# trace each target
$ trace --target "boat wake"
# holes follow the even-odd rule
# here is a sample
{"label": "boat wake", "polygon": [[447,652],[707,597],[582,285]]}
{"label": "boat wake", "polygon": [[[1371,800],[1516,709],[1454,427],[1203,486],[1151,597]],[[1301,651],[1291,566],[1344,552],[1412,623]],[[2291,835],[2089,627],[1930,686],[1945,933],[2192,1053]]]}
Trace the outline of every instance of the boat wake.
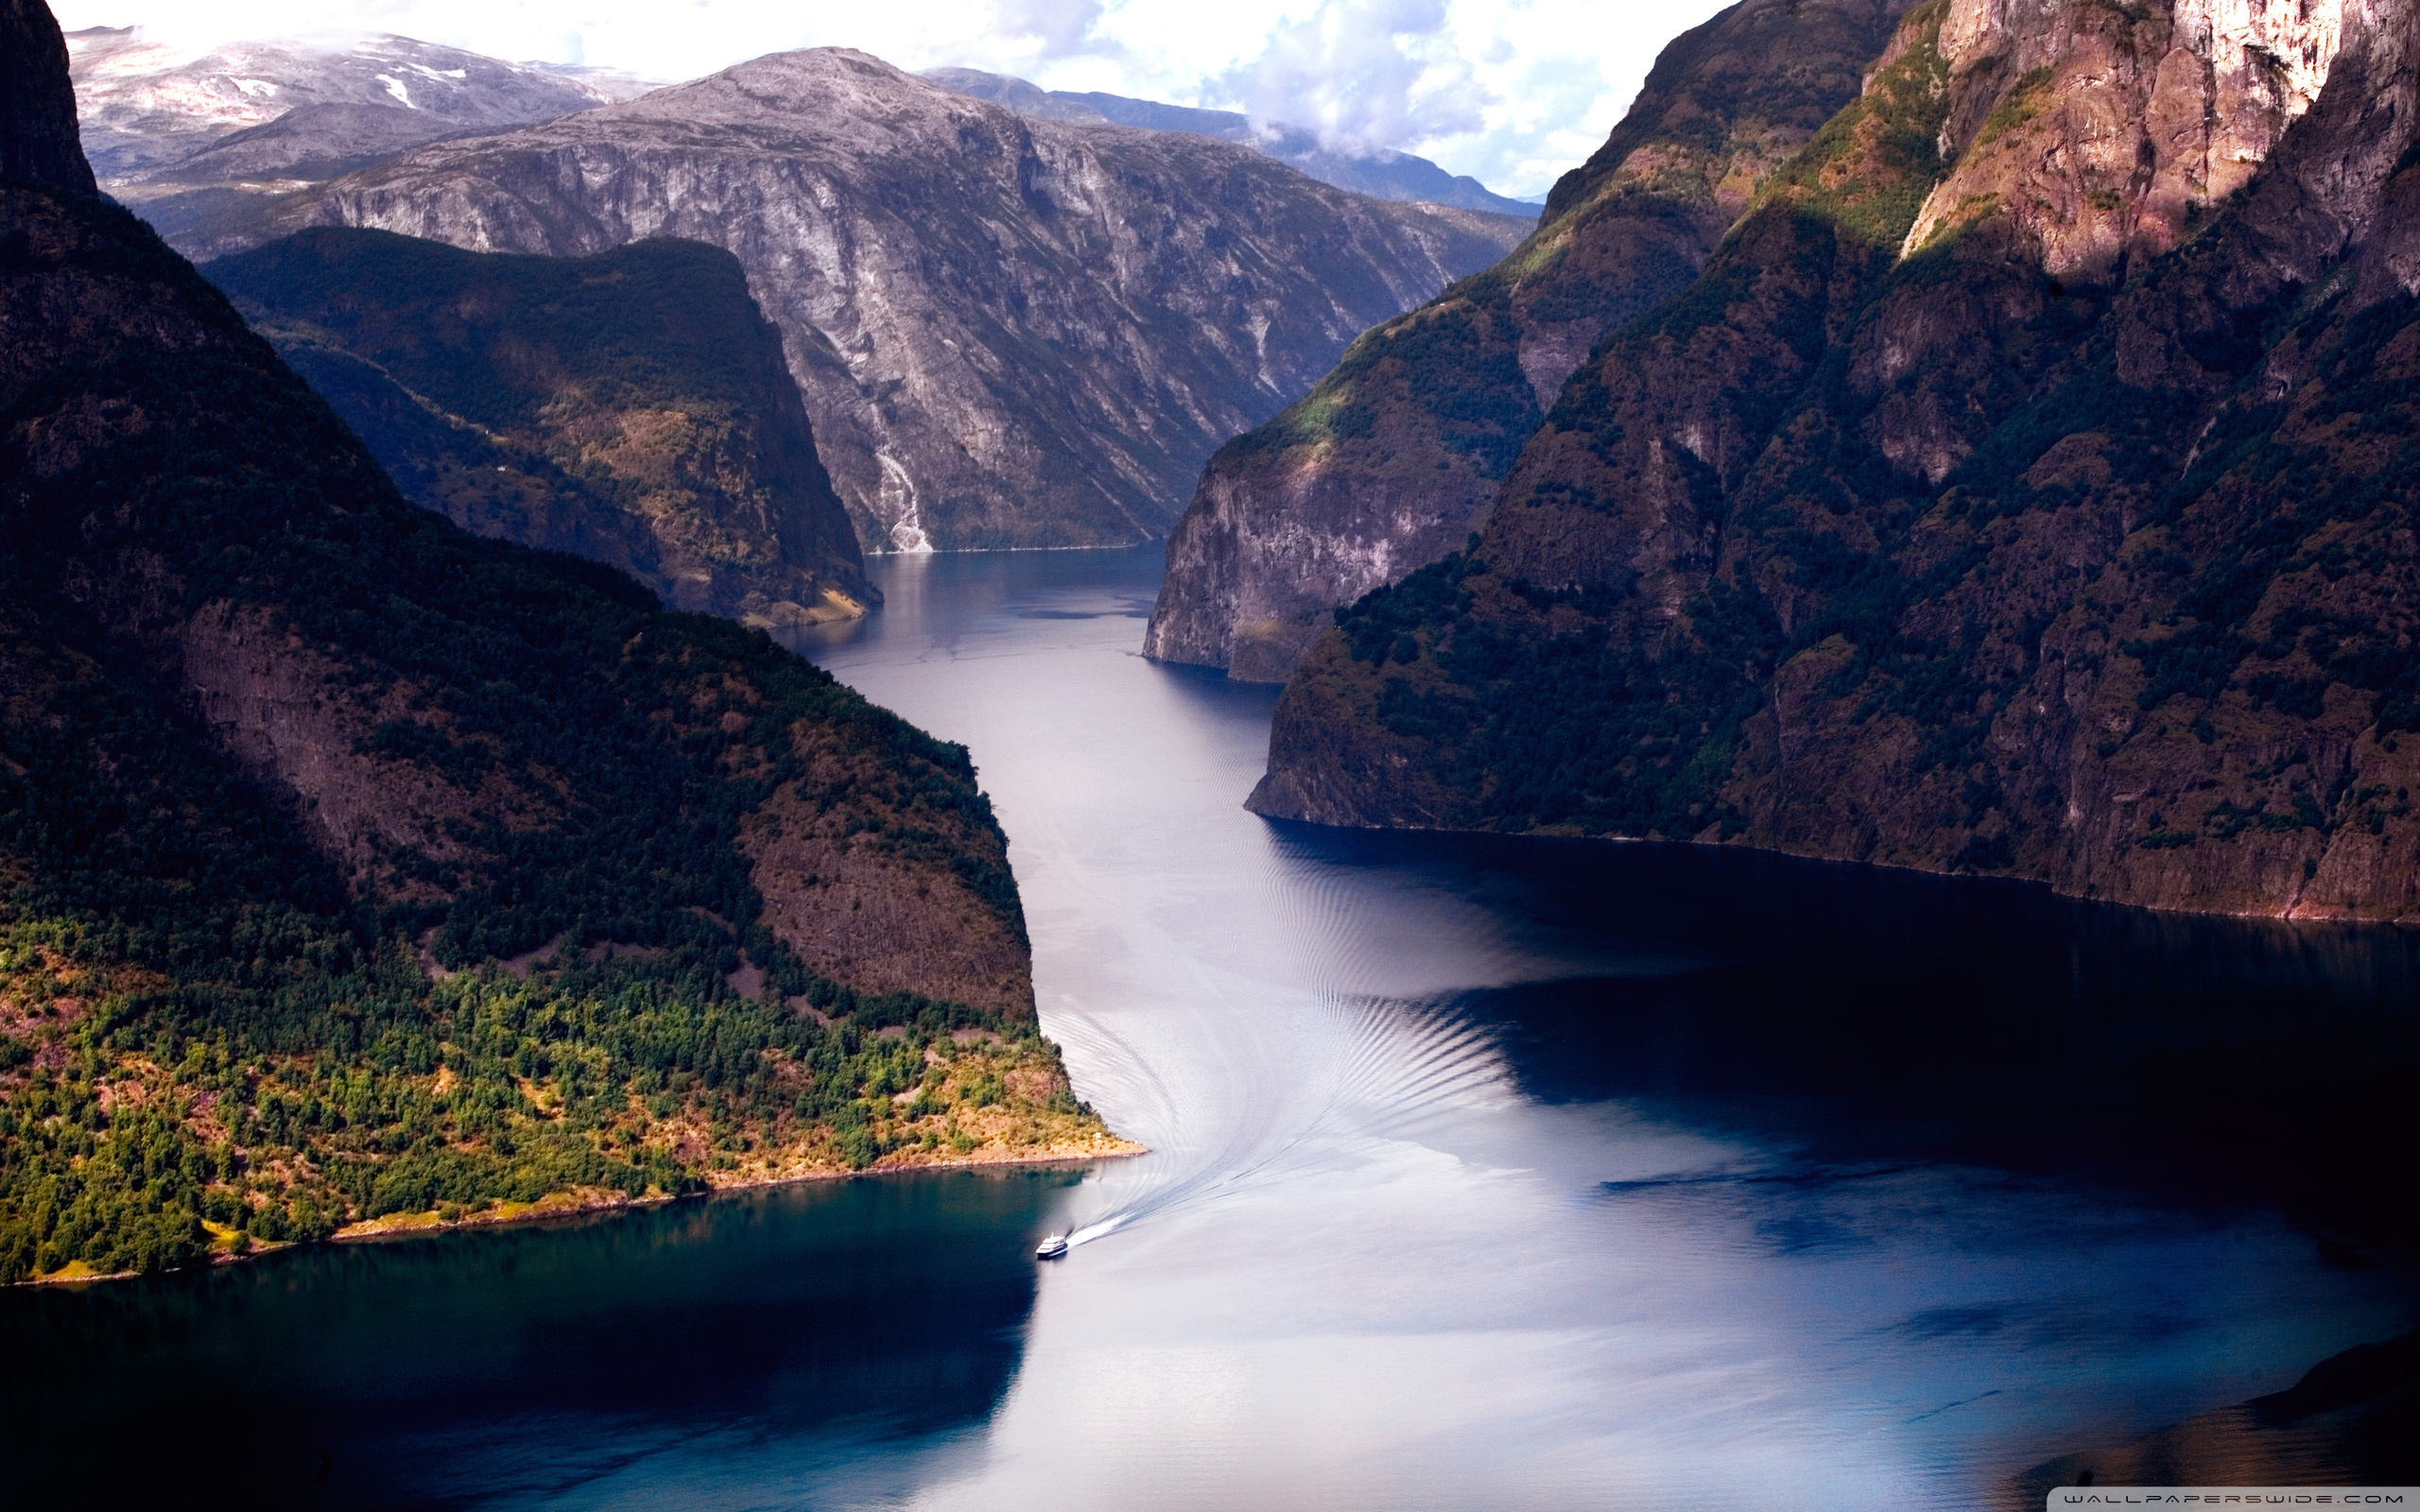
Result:
{"label": "boat wake", "polygon": [[[1492,1027],[1475,1022],[1445,1001],[1424,1002],[1373,997],[1324,999],[1268,1050],[1278,1075],[1259,1083],[1275,1091],[1273,1102],[1240,1108],[1218,1121],[1224,1132],[1213,1144],[1175,1140],[1129,1170],[1104,1176],[1098,1186],[1112,1206],[1074,1226],[1067,1236],[1071,1247],[1107,1237],[1139,1222],[1233,1196],[1300,1171],[1333,1168],[1341,1147],[1418,1139],[1425,1126],[1461,1108],[1481,1105],[1501,1094],[1508,1073]],[[1140,1084],[1124,1089],[1157,1104],[1140,1122],[1171,1128],[1183,1126],[1176,1092],[1141,1059],[1119,1057],[1140,1074]],[[1096,1022],[1086,1028],[1104,1041],[1116,1039]]]}

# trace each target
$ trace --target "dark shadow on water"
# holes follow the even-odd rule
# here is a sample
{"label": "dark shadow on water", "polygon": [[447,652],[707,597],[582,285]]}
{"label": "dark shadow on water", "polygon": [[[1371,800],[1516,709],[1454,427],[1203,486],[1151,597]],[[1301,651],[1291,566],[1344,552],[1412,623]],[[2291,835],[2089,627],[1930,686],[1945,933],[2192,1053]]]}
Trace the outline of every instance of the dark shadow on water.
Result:
{"label": "dark shadow on water", "polygon": [[318,1246],[205,1273],[82,1288],[0,1292],[0,1480],[8,1505],[448,1505],[555,1491],[699,1435],[737,1433],[751,1439],[897,1439],[985,1419],[1014,1375],[1036,1283],[1029,1239],[1073,1172],[1028,1171],[895,1177],[781,1188],[635,1212],[363,1245]]}
{"label": "dark shadow on water", "polygon": [[[1283,684],[1232,681],[1222,669],[1155,661],[1150,664],[1163,684],[1206,714],[1222,719],[1266,721],[1271,714],[1283,692]],[[1290,829],[1309,829],[1305,826],[1287,826]]]}
{"label": "dark shadow on water", "polygon": [[1714,847],[1348,832],[1281,825],[1286,845],[1334,864],[1441,868],[1496,907],[1606,940],[1638,969],[1456,995],[1454,1007],[1495,1025],[1523,1091],[1550,1103],[1619,1098],[1688,1125],[1741,1131],[1800,1152],[1802,1169],[1754,1179],[1831,1180],[1910,1158],[2156,1184],[2183,1198],[2274,1202],[2344,1264],[2420,1240],[2420,1139],[2408,1110],[2420,1068],[2420,931],[2164,914],[2062,900],[2041,886],[1815,862]]}
{"label": "dark shadow on water", "polygon": [[[2420,931],[2151,913],[2064,900],[2038,886],[1828,864],[1706,847],[1344,832],[1282,825],[1283,844],[1330,864],[1423,869],[1510,914],[1595,939],[1602,964],[1588,976],[1456,994],[1436,1005],[1489,1027],[1522,1091],[1548,1104],[1616,1101],[1680,1126],[1745,1137],[1773,1155],[1742,1167],[1600,1181],[1599,1202],[1711,1201],[1756,1214],[1755,1243],[1777,1256],[1867,1245],[1895,1218],[1886,1194],[1919,1166],[1965,1168],[1962,1192],[2010,1182],[2184,1218],[2268,1206],[2310,1236],[2322,1262],[2352,1270],[2384,1267],[2408,1298],[2420,1239],[2420,1124],[2409,1111],[2420,1076]],[[2089,1473],[2101,1485],[2406,1484],[2414,1473],[2420,1383],[2406,1371],[2288,1413],[2271,1400],[2206,1414],[2135,1440],[2054,1458],[1990,1488],[1992,1512],[2020,1512]],[[1898,1326],[1915,1343],[2008,1339],[2011,1349],[2056,1352],[2120,1338],[2143,1350],[2207,1323],[2196,1315],[1993,1303],[1921,1309]]]}

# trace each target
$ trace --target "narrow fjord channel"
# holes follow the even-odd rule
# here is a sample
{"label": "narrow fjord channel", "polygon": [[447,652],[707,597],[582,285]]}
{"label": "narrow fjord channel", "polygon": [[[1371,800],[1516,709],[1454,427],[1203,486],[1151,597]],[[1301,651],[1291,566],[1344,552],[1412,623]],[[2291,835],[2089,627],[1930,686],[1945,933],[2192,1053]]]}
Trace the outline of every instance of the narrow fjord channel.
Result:
{"label": "narrow fjord channel", "polygon": [[[2420,941],[2396,933],[2143,916],[2056,902],[2037,890],[1690,850],[1329,833],[1265,823],[1238,807],[1260,769],[1273,694],[1143,662],[1136,650],[1160,563],[1144,551],[886,559],[883,612],[800,646],[865,695],[973,751],[1009,834],[1032,931],[1041,1012],[1083,1096],[1151,1155],[1089,1170],[938,1174],[770,1190],[629,1215],[285,1255],[201,1276],[0,1297],[0,1343],[12,1360],[7,1453],[70,1457],[104,1485],[130,1440],[281,1504],[551,1507],[1758,1507],[2011,1506],[2019,1471],[2287,1386],[2316,1359],[2420,1322],[2412,1280],[2383,1239],[2402,1193],[2371,1189],[2370,1108],[2410,1074]],[[2336,1447],[2313,1438],[2265,1470],[2334,1474]],[[1080,1241],[1064,1263],[1036,1267],[1032,1239],[1072,1223]]]}

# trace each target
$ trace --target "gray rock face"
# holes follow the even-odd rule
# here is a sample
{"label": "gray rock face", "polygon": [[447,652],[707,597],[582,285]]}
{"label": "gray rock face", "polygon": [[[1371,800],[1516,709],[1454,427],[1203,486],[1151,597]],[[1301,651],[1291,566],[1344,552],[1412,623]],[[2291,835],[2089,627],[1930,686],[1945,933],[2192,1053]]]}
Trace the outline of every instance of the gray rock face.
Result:
{"label": "gray rock face", "polygon": [[159,169],[135,190],[137,202],[156,197],[140,193],[154,184],[170,193],[186,186],[231,185],[258,180],[323,180],[426,142],[477,132],[481,128],[460,129],[401,106],[354,103],[322,103],[297,107],[268,122],[229,133]]}
{"label": "gray rock face", "polygon": [[875,549],[1107,545],[1151,539],[1175,520],[1201,463],[1220,441],[1273,413],[1326,370],[1355,334],[1498,259],[1529,229],[1523,220],[1437,206],[1383,202],[1324,186],[1248,148],[1195,135],[1031,120],[846,50],[821,49],[764,58],[696,82],[512,133],[426,146],[301,195],[246,240],[314,223],[369,226],[481,249],[581,255],[653,235],[721,245],[740,258],[759,303],[782,332],[828,469],[865,541]]}
{"label": "gray rock face", "polygon": [[1539,206],[1494,193],[1473,177],[1451,174],[1426,158],[1390,149],[1357,152],[1327,147],[1311,132],[1281,125],[1259,128],[1242,112],[1179,106],[1096,92],[1045,91],[1024,79],[966,68],[927,69],[920,76],[964,94],[994,101],[1031,118],[1192,132],[1252,146],[1327,184],[1381,198],[1436,203],[1535,218]]}

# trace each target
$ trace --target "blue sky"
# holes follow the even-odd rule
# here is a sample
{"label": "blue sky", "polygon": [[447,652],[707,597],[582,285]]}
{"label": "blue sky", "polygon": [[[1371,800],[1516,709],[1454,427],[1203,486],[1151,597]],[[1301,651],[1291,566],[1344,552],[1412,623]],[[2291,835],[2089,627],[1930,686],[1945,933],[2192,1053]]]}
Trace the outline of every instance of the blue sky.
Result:
{"label": "blue sky", "polygon": [[343,30],[390,31],[506,58],[597,64],[671,79],[696,77],[763,53],[807,45],[854,45],[912,69],[957,63],[1020,75],[1050,88],[1094,90],[1248,112],[1257,118],[1312,128],[1336,143],[1413,150],[1512,195],[1538,195],[1596,147],[1627,105],[1664,42],[1720,9],[1708,0],[1662,5],[1628,0],[897,0],[880,5],[800,4],[793,0],[53,0],[63,26],[143,25],[150,36],[197,43]]}

